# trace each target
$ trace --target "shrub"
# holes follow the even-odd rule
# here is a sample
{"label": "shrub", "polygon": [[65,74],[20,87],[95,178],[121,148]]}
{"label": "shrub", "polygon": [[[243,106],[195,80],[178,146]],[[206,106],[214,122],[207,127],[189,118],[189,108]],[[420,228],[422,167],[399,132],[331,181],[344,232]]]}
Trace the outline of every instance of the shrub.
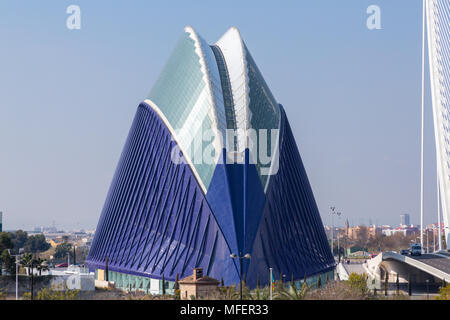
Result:
{"label": "shrub", "polygon": [[367,296],[369,291],[368,287],[367,286],[367,276],[368,275],[364,274],[351,273],[347,281],[343,282],[347,284],[353,289],[359,291],[362,296]]}
{"label": "shrub", "polygon": [[450,300],[450,284],[445,286],[444,286],[439,289],[439,296],[436,297],[437,300]]}
{"label": "shrub", "polygon": [[[78,298],[80,290],[55,290],[55,288],[49,288],[45,287],[40,290],[34,295],[34,299],[39,300],[75,300]],[[23,294],[22,299],[27,300],[31,300],[31,292],[27,292]]]}
{"label": "shrub", "polygon": [[329,283],[319,289],[312,290],[306,294],[305,300],[365,300],[369,298],[368,291],[363,291],[359,286],[351,285],[351,283],[347,281],[329,281]]}

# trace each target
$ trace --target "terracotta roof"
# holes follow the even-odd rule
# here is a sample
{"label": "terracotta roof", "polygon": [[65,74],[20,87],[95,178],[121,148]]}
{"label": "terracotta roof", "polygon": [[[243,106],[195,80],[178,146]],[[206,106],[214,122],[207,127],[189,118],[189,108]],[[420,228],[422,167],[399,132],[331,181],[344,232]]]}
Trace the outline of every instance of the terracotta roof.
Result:
{"label": "terracotta roof", "polygon": [[218,280],[207,276],[203,276],[194,281],[194,275],[190,275],[190,276],[184,278],[178,281],[181,284],[200,283],[203,284],[219,284],[219,282]]}

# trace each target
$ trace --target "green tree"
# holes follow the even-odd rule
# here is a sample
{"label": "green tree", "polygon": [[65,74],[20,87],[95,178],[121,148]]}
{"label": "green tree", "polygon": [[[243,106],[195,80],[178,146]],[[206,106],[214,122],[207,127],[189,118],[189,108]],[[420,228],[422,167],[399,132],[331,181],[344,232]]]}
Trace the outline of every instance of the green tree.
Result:
{"label": "green tree", "polygon": [[368,294],[367,281],[367,276],[368,275],[364,274],[351,273],[349,276],[348,280],[344,281],[347,284],[353,289],[355,289],[359,291],[362,295],[366,295]]}
{"label": "green tree", "polygon": [[35,266],[39,273],[39,277],[40,276],[42,275],[42,271],[46,271],[50,269],[49,268],[47,261],[40,258],[36,258],[38,259],[35,259],[33,265]]}
{"label": "green tree", "polygon": [[[0,253],[4,253],[2,252],[6,249],[8,249],[8,244],[11,244],[11,240],[10,237],[8,237],[6,232],[0,232]],[[2,271],[3,267],[1,256],[0,258],[0,275],[2,275]]]}
{"label": "green tree", "polygon": [[77,299],[79,294],[79,290],[56,290],[53,288],[44,288],[37,292],[37,300],[75,300]]}
{"label": "green tree", "polygon": [[24,246],[28,238],[28,233],[22,230],[17,230],[16,232],[12,233],[10,233],[13,245],[14,251],[18,253],[20,248],[24,248]]}
{"label": "green tree", "polygon": [[275,295],[275,299],[284,300],[304,300],[308,292],[311,288],[312,287],[308,286],[306,282],[303,282],[302,286],[298,290],[297,288],[294,281],[292,279],[290,285],[288,288],[282,288],[281,290],[277,291]]}
{"label": "green tree", "polygon": [[396,281],[396,294],[399,295],[400,286],[399,279],[399,275],[397,272]]}
{"label": "green tree", "polygon": [[257,288],[251,292],[251,300],[269,300],[270,298],[270,288],[271,287],[267,286],[261,289],[258,285]]}
{"label": "green tree", "polygon": [[47,250],[50,248],[50,244],[46,242],[45,237],[44,235],[41,234],[37,235],[29,236],[24,245],[24,248],[26,252],[36,253],[37,252],[42,252]]}
{"label": "green tree", "polygon": [[439,290],[439,296],[438,296],[434,299],[441,300],[450,300],[450,283],[449,285],[441,287]]}
{"label": "green tree", "polygon": [[10,233],[6,232],[0,232],[0,252],[2,252],[6,249],[12,249],[13,247],[13,245]]}
{"label": "green tree", "polygon": [[72,253],[72,245],[69,243],[65,242],[61,244],[60,244],[56,247],[54,257],[58,259],[61,259],[67,257],[67,255]]}
{"label": "green tree", "polygon": [[33,262],[33,257],[31,253],[25,253],[22,257],[20,263],[23,266],[27,268],[28,268],[28,275],[31,275],[32,269],[31,271],[31,267]]}
{"label": "green tree", "polygon": [[12,257],[6,248],[2,253],[1,258],[3,268],[11,275],[15,275],[16,268],[15,264],[15,260],[13,256]]}
{"label": "green tree", "polygon": [[228,300],[235,299],[236,293],[236,287],[233,283],[233,285],[224,287],[219,287],[219,290],[222,296],[222,298]]}

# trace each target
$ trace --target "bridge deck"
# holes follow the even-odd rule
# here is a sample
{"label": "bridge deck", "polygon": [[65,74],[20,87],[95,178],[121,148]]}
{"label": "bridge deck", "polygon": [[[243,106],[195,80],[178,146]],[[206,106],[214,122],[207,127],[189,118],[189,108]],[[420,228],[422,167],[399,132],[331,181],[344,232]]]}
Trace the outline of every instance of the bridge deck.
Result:
{"label": "bridge deck", "polygon": [[450,252],[446,251],[439,251],[438,254],[448,256],[450,259]]}
{"label": "bridge deck", "polygon": [[450,254],[447,258],[433,254],[424,254],[420,256],[410,256],[410,258],[412,258],[428,265],[448,274],[450,274]]}
{"label": "bridge deck", "polygon": [[448,258],[446,255],[438,254],[424,254],[420,256],[401,255],[397,253],[393,252],[383,252],[381,257],[383,261],[392,259],[404,263],[421,270],[436,277],[442,280],[450,279],[450,255]]}

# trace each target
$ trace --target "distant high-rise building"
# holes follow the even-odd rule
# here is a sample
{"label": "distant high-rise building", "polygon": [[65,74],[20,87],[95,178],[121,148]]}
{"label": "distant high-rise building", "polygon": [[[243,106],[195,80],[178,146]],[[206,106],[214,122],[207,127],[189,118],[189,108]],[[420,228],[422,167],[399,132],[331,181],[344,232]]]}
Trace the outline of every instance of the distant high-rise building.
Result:
{"label": "distant high-rise building", "polygon": [[0,232],[2,232],[2,217],[3,213],[1,211],[0,213]]}
{"label": "distant high-rise building", "polygon": [[400,225],[410,225],[410,218],[409,214],[401,214],[400,217]]}

